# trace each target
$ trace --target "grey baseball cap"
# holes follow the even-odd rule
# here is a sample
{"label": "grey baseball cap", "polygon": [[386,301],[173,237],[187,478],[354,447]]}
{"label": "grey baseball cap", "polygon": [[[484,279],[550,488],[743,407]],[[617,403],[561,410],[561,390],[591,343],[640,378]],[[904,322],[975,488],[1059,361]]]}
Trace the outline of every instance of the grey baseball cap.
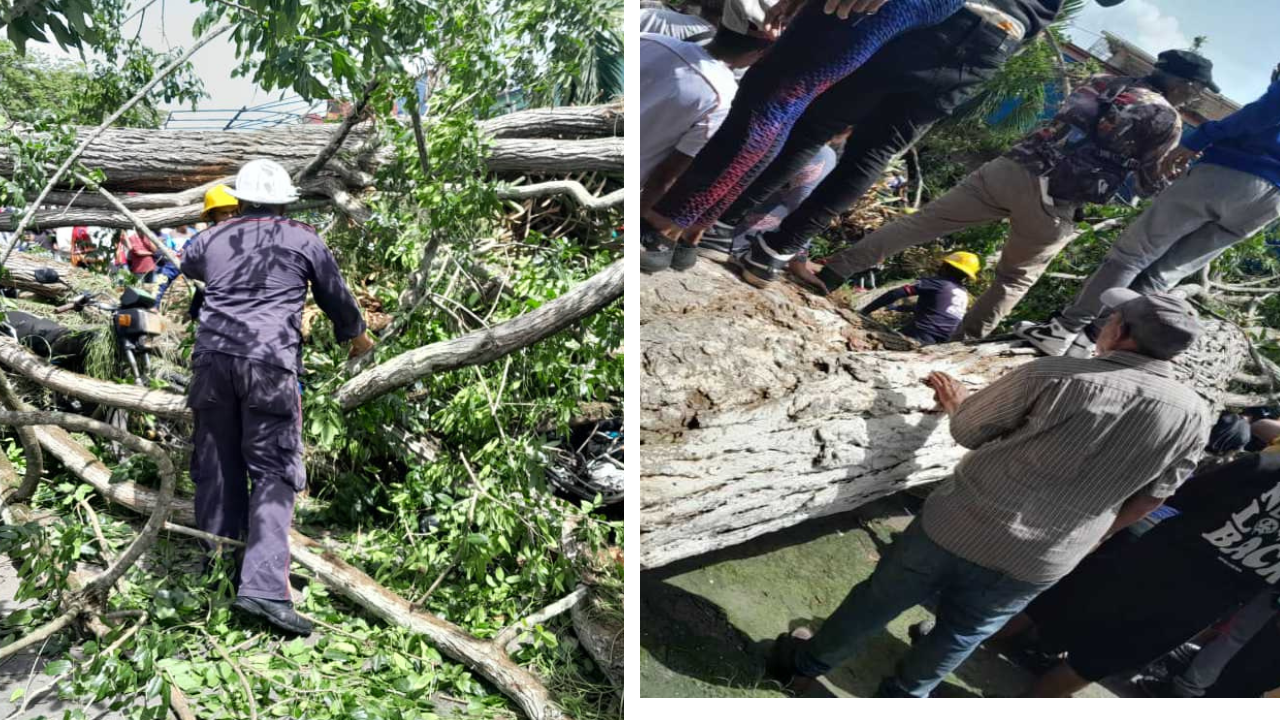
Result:
{"label": "grey baseball cap", "polygon": [[1163,360],[1170,360],[1193,345],[1203,331],[1197,313],[1187,300],[1181,297],[1165,293],[1143,295],[1127,288],[1113,288],[1104,292],[1101,297],[1103,303],[1121,314],[1130,334],[1143,354]]}

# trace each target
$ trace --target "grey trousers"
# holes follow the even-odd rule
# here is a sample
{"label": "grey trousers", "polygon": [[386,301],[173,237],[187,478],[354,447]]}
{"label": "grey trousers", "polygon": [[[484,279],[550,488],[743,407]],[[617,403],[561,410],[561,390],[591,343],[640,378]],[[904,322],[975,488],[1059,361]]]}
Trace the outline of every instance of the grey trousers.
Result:
{"label": "grey trousers", "polygon": [[827,260],[826,267],[845,279],[869,269],[907,248],[931,242],[958,230],[1006,219],[1010,222],[1009,234],[996,267],[993,284],[970,308],[953,339],[978,339],[990,333],[1031,288],[1055,257],[1078,233],[1073,217],[1076,209],[1074,205],[1046,206],[1038,177],[1011,159],[1000,157],[980,167],[949,192],[925,205],[921,210],[889,224]]}
{"label": "grey trousers", "polygon": [[1063,311],[1059,321],[1066,330],[1078,332],[1093,324],[1097,331],[1105,324],[1106,311],[1101,302],[1102,292],[1115,287],[1127,287],[1144,294],[1168,290],[1198,271],[1231,246],[1255,234],[1280,217],[1280,188],[1255,175],[1212,164],[1201,164],[1163,191],[1114,244],[1103,261],[1090,277],[1072,305]]}
{"label": "grey trousers", "polygon": [[1222,671],[1241,649],[1260,631],[1277,616],[1277,595],[1271,591],[1264,591],[1255,597],[1235,614],[1225,634],[1216,638],[1204,646],[1184,672],[1173,679],[1174,692],[1186,697],[1203,697],[1209,687],[1216,683]]}

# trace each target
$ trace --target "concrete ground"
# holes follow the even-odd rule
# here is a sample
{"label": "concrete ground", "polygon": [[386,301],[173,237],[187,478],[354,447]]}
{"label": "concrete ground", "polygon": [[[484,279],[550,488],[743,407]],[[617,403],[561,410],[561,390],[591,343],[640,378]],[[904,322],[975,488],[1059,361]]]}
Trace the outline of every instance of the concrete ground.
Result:
{"label": "concrete ground", "polygon": [[[676,563],[641,575],[641,696],[648,697],[781,697],[780,686],[763,676],[763,662],[773,638],[802,624],[817,628],[856,583],[870,574],[883,547],[909,522],[908,499],[888,498],[855,511],[808,522],[713,554]],[[823,689],[814,696],[869,697],[909,646],[907,627],[930,616],[923,608],[913,608],[889,625],[886,631],[870,639],[861,655],[823,678]],[[1000,655],[984,648],[976,652],[934,694],[941,697],[1014,697],[1023,691],[1034,677]],[[1115,692],[1094,684],[1076,697],[1116,697]]]}

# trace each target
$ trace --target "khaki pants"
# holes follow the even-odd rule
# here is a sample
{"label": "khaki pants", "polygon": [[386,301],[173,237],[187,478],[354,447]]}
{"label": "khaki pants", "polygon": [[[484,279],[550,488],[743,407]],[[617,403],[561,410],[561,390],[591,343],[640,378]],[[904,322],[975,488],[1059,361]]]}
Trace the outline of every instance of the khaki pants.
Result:
{"label": "khaki pants", "polygon": [[953,339],[978,339],[990,333],[1031,288],[1054,258],[1078,233],[1073,217],[1076,205],[1047,207],[1042,200],[1039,178],[1011,159],[1000,157],[980,167],[949,192],[927,204],[918,212],[893,222],[828,260],[827,267],[842,277],[850,277],[880,264],[887,258],[911,247],[927,243],[962,229],[1004,219],[1010,221],[1010,231],[996,268],[993,284],[971,307]]}

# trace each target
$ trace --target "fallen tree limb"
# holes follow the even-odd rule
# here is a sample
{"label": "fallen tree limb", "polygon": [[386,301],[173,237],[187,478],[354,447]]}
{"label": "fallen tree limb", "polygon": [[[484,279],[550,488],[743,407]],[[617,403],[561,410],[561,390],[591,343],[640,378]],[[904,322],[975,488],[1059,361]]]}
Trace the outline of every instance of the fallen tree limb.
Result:
{"label": "fallen tree limb", "polygon": [[186,405],[186,397],[175,393],[129,384],[119,384],[99,380],[57,368],[29,352],[10,337],[0,335],[0,364],[42,386],[61,393],[94,403],[127,410],[154,414],[164,417],[189,420],[192,416]]}
{"label": "fallen tree limb", "polygon": [[[458,626],[419,610],[402,598],[379,585],[370,577],[295,530],[291,530],[289,538],[293,561],[308,569],[325,585],[384,621],[422,634],[445,654],[461,662],[493,683],[533,720],[555,720],[565,716],[546,688],[537,677],[515,663],[493,643],[472,637]],[[37,431],[44,448],[70,471],[92,486],[107,499],[140,513],[152,513],[162,499],[152,490],[129,481],[111,482],[111,471],[64,430],[56,427],[41,427]],[[188,499],[173,499],[168,508],[171,518],[182,524],[194,524],[194,508]]]}
{"label": "fallen tree limb", "polygon": [[497,195],[503,199],[520,200],[558,195],[564,195],[586,210],[599,210],[619,206],[623,203],[624,189],[620,188],[605,195],[597,197],[591,193],[579,181],[563,180],[516,186],[508,186],[499,189]]}
{"label": "fallen tree limb", "polygon": [[339,388],[336,397],[343,410],[349,410],[431,374],[490,362],[550,336],[606,307],[622,295],[624,280],[623,261],[619,260],[562,296],[530,312],[503,323],[450,340],[407,351],[378,366],[353,377]]}
{"label": "fallen tree limb", "polygon": [[351,129],[361,120],[372,94],[378,87],[382,81],[375,79],[368,82],[364,88],[362,94],[326,145],[294,176],[295,184],[301,184],[312,178],[335,154],[343,144],[350,133]]}
{"label": "fallen tree limb", "polygon": [[[19,427],[17,432],[23,450],[26,467],[22,483],[4,497],[3,502],[7,504],[27,501],[34,493],[38,487],[44,471],[43,453],[34,430],[29,427]],[[24,411],[32,409],[23,402],[14,391],[7,375],[0,373],[0,406],[9,411]]]}
{"label": "fallen tree limb", "polygon": [[607,105],[528,109],[511,113],[481,122],[480,127],[489,136],[495,138],[584,138],[623,135],[624,115],[621,103]]}
{"label": "fallen tree limb", "polygon": [[512,624],[502,630],[493,640],[494,644],[504,649],[507,654],[514,654],[527,642],[528,630],[560,615],[568,611],[575,605],[589,595],[589,589],[584,585],[579,585],[572,593]]}
{"label": "fallen tree limb", "polygon": [[[82,165],[103,171],[106,177],[101,185],[117,195],[128,192],[179,193],[233,176],[246,161],[259,158],[273,159],[295,174],[330,141],[337,129],[334,125],[298,125],[258,131],[211,131],[123,129],[108,129],[83,156]],[[624,143],[621,137],[605,137],[579,140],[536,138],[505,138],[493,140],[486,163],[491,171],[533,173],[564,173],[596,170],[620,174],[624,166]],[[366,123],[354,128],[342,148],[352,150],[364,144],[372,130]],[[392,148],[384,147],[368,156],[369,172],[393,159]],[[0,147],[0,176],[13,177],[13,161],[6,148]],[[341,176],[341,171],[331,165],[317,177]]]}
{"label": "fallen tree limb", "polygon": [[[31,293],[45,299],[61,301],[72,293],[74,287],[82,288],[92,284],[95,279],[99,285],[103,282],[101,277],[51,257],[43,257],[23,252],[15,252],[3,269],[3,279],[0,284]],[[71,286],[60,284],[46,284],[35,281],[35,272],[43,268],[55,269],[61,278]]]}

